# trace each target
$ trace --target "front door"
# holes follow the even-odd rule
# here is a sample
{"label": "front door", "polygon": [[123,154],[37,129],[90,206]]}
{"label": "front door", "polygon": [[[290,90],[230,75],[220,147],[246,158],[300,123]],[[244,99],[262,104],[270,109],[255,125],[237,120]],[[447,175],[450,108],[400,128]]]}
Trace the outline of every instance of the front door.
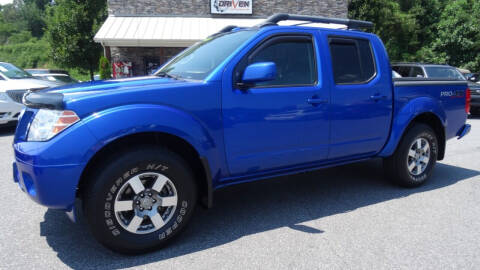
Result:
{"label": "front door", "polygon": [[[222,98],[223,105],[224,136],[226,156],[230,173],[234,176],[251,174],[319,161],[327,158],[328,151],[329,123],[327,110],[329,97],[329,90],[321,84],[319,79],[321,75],[318,68],[320,64],[314,33],[273,35],[266,37],[235,65],[232,85],[224,86]],[[257,84],[253,87],[243,91],[236,86],[236,82],[240,82],[243,71],[247,65],[258,62],[275,62],[277,69],[277,75],[275,80]]]}

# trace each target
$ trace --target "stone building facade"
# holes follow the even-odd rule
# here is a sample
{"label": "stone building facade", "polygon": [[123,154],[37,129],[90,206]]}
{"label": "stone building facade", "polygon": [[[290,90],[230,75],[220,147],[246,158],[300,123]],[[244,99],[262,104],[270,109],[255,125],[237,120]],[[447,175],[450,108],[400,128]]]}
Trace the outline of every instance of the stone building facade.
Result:
{"label": "stone building facade", "polygon": [[[243,22],[267,17],[275,13],[286,13],[343,18],[347,17],[348,0],[278,0],[274,1],[264,0],[247,0],[251,7],[251,14],[212,14],[212,2],[217,0],[108,0],[108,7],[109,17],[95,38],[99,42],[104,46],[106,55],[113,63],[122,62],[131,64],[131,70],[129,76],[145,75],[196,41],[189,37],[184,38],[191,43],[185,42],[178,43],[167,41],[163,42],[163,38],[168,39],[165,35],[142,37],[139,33],[143,30],[142,21],[133,26],[125,23],[125,20],[135,24],[135,20],[143,18],[177,17],[186,18],[213,18],[212,24],[222,24],[225,18],[242,19]],[[132,37],[128,39],[117,34],[122,31],[111,25],[116,23],[124,17],[121,28],[130,28],[124,32]],[[234,4],[241,0],[227,0]],[[136,27],[138,33],[131,30]],[[199,40],[207,36],[194,38]],[[157,24],[153,27],[164,27]],[[138,36],[138,43],[134,40]],[[152,37],[151,43],[147,40]],[[185,28],[180,28],[186,33]],[[253,22],[249,25],[257,24]]]}
{"label": "stone building facade", "polygon": [[[109,14],[120,16],[127,15],[136,15],[140,16],[151,15],[158,15],[211,16],[210,7],[210,0],[114,0],[108,0]],[[313,15],[345,18],[347,15],[347,0],[253,0],[253,15],[243,15],[241,16],[265,17],[277,13],[288,13],[308,15]]]}

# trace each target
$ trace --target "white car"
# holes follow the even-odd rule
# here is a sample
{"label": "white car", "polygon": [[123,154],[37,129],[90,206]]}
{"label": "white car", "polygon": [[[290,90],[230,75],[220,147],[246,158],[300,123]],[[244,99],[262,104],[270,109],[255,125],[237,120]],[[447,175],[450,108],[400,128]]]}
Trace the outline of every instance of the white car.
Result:
{"label": "white car", "polygon": [[76,80],[71,77],[67,74],[59,73],[47,73],[43,74],[37,73],[39,74],[32,74],[34,77],[35,78],[47,81],[49,81],[57,83],[63,85],[78,83],[79,81]]}
{"label": "white car", "polygon": [[23,96],[26,91],[36,91],[52,87],[58,86],[58,84],[33,78],[32,75],[26,72],[10,63],[0,62],[0,125],[4,125],[17,120],[23,108],[22,100]]}

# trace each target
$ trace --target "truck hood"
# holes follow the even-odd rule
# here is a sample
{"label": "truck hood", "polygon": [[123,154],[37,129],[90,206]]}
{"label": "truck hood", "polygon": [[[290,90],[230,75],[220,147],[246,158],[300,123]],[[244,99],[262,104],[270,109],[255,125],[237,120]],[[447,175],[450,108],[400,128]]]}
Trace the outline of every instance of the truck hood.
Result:
{"label": "truck hood", "polygon": [[67,100],[71,98],[78,98],[84,96],[88,96],[100,94],[106,94],[110,92],[126,91],[133,90],[139,87],[150,86],[156,85],[161,87],[165,84],[174,84],[182,81],[175,80],[167,78],[154,76],[146,76],[142,77],[138,77],[110,80],[91,81],[57,87],[44,90],[44,92],[57,93],[63,93]]}
{"label": "truck hood", "polygon": [[4,92],[8,90],[34,90],[32,91],[58,86],[58,84],[53,83],[37,79],[30,78],[32,79],[26,78],[28,79],[22,79],[4,80],[0,81],[0,92]]}
{"label": "truck hood", "polygon": [[182,96],[182,92],[204,84],[202,81],[190,81],[154,76],[147,76],[143,77],[138,77],[123,79],[100,81],[87,82],[48,89],[41,92],[63,94],[63,108],[73,110],[80,116],[83,116],[109,108],[119,106],[131,104],[154,104],[169,103],[168,100],[173,96],[176,100]]}

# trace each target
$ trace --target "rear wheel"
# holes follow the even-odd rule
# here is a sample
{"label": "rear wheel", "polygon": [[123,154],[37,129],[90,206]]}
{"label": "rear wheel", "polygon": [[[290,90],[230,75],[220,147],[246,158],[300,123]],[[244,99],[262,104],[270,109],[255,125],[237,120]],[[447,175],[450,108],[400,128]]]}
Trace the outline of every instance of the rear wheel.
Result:
{"label": "rear wheel", "polygon": [[125,152],[109,160],[91,180],[86,192],[84,192],[84,209],[90,229],[97,240],[107,247],[115,251],[123,253],[139,253],[149,251],[163,246],[182,231],[193,213],[197,196],[194,178],[188,165],[176,154],[161,148],[142,147],[138,149]]}
{"label": "rear wheel", "polygon": [[400,185],[408,187],[415,187],[421,185],[429,179],[436,163],[438,152],[438,142],[434,131],[428,126],[424,124],[416,124],[406,132],[399,145],[396,151],[392,156],[385,159],[384,164],[386,175],[388,179]]}

